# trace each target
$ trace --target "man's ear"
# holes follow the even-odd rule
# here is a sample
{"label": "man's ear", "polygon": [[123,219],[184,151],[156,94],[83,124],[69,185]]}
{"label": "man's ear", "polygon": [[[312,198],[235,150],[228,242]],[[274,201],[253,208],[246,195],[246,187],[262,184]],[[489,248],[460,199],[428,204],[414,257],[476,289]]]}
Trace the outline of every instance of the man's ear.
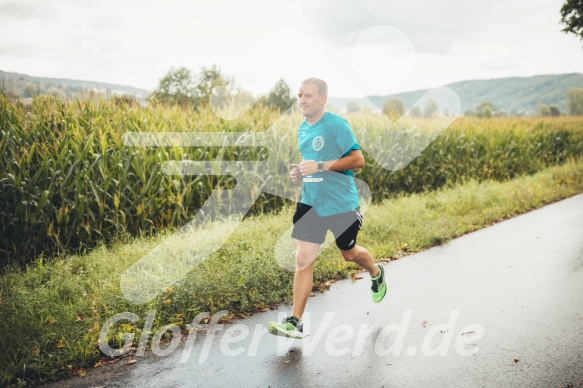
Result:
{"label": "man's ear", "polygon": [[323,95],[322,98],[322,103],[324,106],[327,102],[327,95]]}

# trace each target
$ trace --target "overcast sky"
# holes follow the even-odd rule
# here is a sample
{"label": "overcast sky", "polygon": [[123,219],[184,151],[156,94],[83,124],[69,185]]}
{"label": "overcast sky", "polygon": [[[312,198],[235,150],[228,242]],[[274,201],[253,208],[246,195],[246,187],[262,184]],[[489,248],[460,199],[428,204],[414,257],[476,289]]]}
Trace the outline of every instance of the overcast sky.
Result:
{"label": "overcast sky", "polygon": [[223,73],[234,77],[240,86],[255,94],[266,93],[281,76],[296,90],[297,82],[310,76],[318,76],[328,81],[331,97],[358,97],[374,94],[383,94],[435,87],[462,80],[583,72],[583,43],[574,36],[561,32],[559,11],[564,0],[477,0],[473,1],[435,0],[382,1],[370,0],[346,1],[337,0],[284,2],[278,1],[169,1],[91,0],[0,0],[0,69],[37,76],[78,79],[120,84],[152,90],[171,66],[185,66],[197,72],[202,66],[219,65]]}

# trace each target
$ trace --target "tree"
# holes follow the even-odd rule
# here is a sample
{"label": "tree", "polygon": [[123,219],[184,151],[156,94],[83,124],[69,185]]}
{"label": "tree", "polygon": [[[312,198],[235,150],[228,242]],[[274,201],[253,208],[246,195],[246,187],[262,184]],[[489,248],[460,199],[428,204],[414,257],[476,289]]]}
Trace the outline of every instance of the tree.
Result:
{"label": "tree", "polygon": [[111,100],[116,106],[129,107],[127,106],[132,107],[138,105],[138,102],[136,97],[132,95],[127,94],[124,94],[120,95],[116,95],[112,96]]}
{"label": "tree", "polygon": [[409,111],[409,115],[413,117],[419,118],[423,116],[423,114],[418,104],[415,104]]}
{"label": "tree", "polygon": [[295,104],[297,98],[290,96],[290,88],[287,84],[284,79],[280,79],[270,91],[266,99],[264,104],[269,107],[281,111],[287,111],[291,106]]}
{"label": "tree", "polygon": [[359,104],[357,102],[353,101],[350,101],[348,102],[346,107],[347,113],[355,113],[359,112],[361,108]]}
{"label": "tree", "polygon": [[191,72],[189,69],[183,67],[178,69],[173,68],[160,80],[159,85],[154,91],[152,95],[157,101],[162,103],[177,104],[183,106],[192,103],[196,93],[196,88],[195,81]]}
{"label": "tree", "polygon": [[479,117],[486,118],[490,118],[498,112],[498,110],[496,106],[492,103],[488,101],[484,102],[483,102],[476,107],[476,116]]}
{"label": "tree", "polygon": [[539,104],[538,106],[539,110],[539,114],[542,116],[557,117],[561,115],[561,112],[559,107],[555,106],[551,106],[544,104]]}
{"label": "tree", "polygon": [[505,116],[506,114],[498,109],[492,102],[487,101],[481,103],[476,107],[474,111],[470,110],[465,111],[464,114],[467,116],[474,116],[482,118],[486,118],[497,117]]}
{"label": "tree", "polygon": [[539,113],[542,116],[551,116],[551,112],[549,106],[545,104],[540,104],[538,105]]}
{"label": "tree", "polygon": [[583,40],[583,0],[566,0],[561,9],[561,23],[567,25],[562,31],[566,33],[572,33],[576,35]]}
{"label": "tree", "polygon": [[393,121],[395,121],[404,114],[404,106],[402,100],[395,98],[387,99],[383,105],[382,112]]}
{"label": "tree", "polygon": [[213,98],[213,104],[221,106],[225,103],[234,95],[233,80],[223,75],[215,65],[209,68],[203,67],[198,75],[195,76],[190,70],[184,67],[176,69],[172,68],[160,81],[159,85],[154,91],[152,96],[159,102],[163,103],[176,104],[183,106],[189,105],[198,106],[210,104],[211,95]]}
{"label": "tree", "polygon": [[205,105],[210,103],[211,95],[213,96],[213,104],[220,106],[224,105],[228,99],[234,92],[232,79],[223,75],[216,65],[214,65],[209,68],[203,67],[200,72],[196,81],[195,93],[195,105]]}
{"label": "tree", "polygon": [[583,89],[579,88],[574,88],[569,90],[567,94],[567,105],[570,115],[578,116],[583,115]]}
{"label": "tree", "polygon": [[430,117],[434,116],[438,111],[438,106],[436,102],[433,98],[428,98],[425,104],[423,112],[423,116],[427,118]]}

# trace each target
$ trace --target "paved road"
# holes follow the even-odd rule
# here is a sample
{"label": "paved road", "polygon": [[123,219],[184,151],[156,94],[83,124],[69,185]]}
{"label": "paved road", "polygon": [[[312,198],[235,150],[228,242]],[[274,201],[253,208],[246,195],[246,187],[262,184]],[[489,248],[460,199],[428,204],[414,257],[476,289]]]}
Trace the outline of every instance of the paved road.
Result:
{"label": "paved road", "polygon": [[344,280],[333,284],[330,290],[309,300],[306,332],[312,334],[304,340],[290,340],[266,334],[265,323],[284,315],[291,307],[285,305],[276,310],[259,314],[209,332],[199,332],[191,350],[185,350],[185,340],[168,356],[156,356],[150,352],[132,365],[117,364],[90,370],[85,376],[58,383],[57,386],[80,387],[100,386],[115,387],[313,387],[492,386],[533,386],[550,387],[583,386],[583,194],[559,202],[456,239],[442,246],[389,263],[385,267],[389,282],[388,296],[380,305],[370,302],[370,282],[367,275],[359,281]]}

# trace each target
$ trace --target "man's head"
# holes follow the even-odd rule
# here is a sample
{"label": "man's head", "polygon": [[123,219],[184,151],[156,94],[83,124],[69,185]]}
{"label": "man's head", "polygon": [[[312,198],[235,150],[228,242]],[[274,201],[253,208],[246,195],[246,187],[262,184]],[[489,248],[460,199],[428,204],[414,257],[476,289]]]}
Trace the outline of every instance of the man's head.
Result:
{"label": "man's head", "polygon": [[309,120],[312,118],[317,118],[324,113],[324,107],[327,101],[327,93],[328,95],[327,85],[323,80],[316,78],[308,78],[301,83],[298,93],[298,97],[299,105],[303,115]]}

